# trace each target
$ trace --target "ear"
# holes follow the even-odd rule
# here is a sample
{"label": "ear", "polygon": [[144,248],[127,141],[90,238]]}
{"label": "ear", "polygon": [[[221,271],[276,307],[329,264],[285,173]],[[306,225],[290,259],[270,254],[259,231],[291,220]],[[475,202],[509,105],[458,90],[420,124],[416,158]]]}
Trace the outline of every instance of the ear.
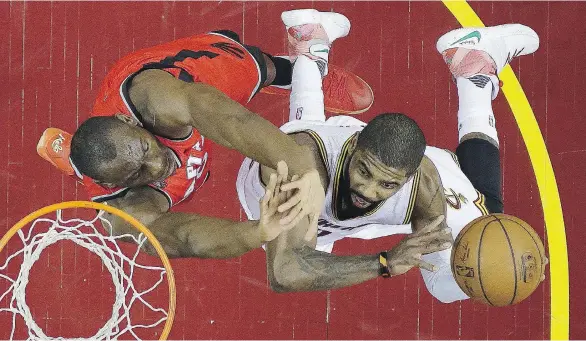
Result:
{"label": "ear", "polygon": [[125,123],[126,124],[133,126],[142,126],[142,124],[137,120],[134,117],[126,115],[119,113],[118,113],[114,115],[117,119]]}

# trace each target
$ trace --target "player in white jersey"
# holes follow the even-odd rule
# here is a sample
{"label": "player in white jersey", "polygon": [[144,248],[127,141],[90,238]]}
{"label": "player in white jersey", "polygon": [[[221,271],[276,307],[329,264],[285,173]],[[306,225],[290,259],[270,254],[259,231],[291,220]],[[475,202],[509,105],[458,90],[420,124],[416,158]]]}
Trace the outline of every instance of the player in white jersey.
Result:
{"label": "player in white jersey", "polygon": [[[498,72],[514,57],[535,52],[540,40],[532,29],[521,25],[507,25],[485,28],[453,30],[438,39],[437,47],[448,65],[458,87],[459,103],[459,144],[456,154],[438,148],[426,146],[424,135],[415,122],[403,114],[382,114],[367,124],[351,117],[339,116],[325,120],[321,79],[327,71],[327,57],[332,41],[349,33],[350,23],[330,13],[324,14],[311,9],[284,12],[282,18],[287,28],[292,57],[294,62],[290,115],[290,122],[280,128],[300,144],[309,146],[313,150],[326,194],[326,202],[320,217],[317,239],[308,243],[304,238],[308,225],[305,220],[266,245],[268,270],[271,287],[277,291],[300,291],[329,289],[352,285],[380,276],[389,277],[404,273],[413,267],[419,267],[429,292],[443,303],[468,298],[455,282],[450,267],[451,242],[468,222],[484,214],[502,212],[501,175],[497,135],[491,103],[499,91]],[[278,177],[272,171],[247,158],[240,168],[237,186],[240,201],[250,219],[260,219],[263,224],[289,224],[288,219],[279,219],[287,207],[277,207],[284,198],[279,189],[287,190],[286,169],[280,169]],[[375,255],[337,256],[330,254],[334,242],[346,237],[370,239],[394,234],[409,234],[393,249]]]}

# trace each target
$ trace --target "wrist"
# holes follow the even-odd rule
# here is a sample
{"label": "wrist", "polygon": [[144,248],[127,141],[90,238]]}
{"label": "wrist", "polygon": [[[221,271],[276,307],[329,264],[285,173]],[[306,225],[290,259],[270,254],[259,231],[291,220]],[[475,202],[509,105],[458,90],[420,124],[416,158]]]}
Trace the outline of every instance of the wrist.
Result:
{"label": "wrist", "polygon": [[379,276],[386,278],[391,277],[391,274],[388,263],[388,253],[387,251],[383,251],[378,254],[379,266]]}
{"label": "wrist", "polygon": [[259,220],[255,221],[251,221],[252,223],[252,229],[254,237],[255,238],[251,238],[256,242],[253,243],[259,247],[266,243],[267,236],[266,235],[262,225]]}

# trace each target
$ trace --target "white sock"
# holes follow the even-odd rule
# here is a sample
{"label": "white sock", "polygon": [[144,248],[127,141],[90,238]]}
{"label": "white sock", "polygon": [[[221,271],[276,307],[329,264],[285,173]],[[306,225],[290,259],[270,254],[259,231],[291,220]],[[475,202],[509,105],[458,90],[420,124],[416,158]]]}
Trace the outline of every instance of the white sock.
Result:
{"label": "white sock", "polygon": [[482,75],[478,74],[467,78],[460,77],[456,78],[456,82],[458,90],[459,103],[458,118],[459,141],[465,135],[471,133],[481,133],[486,135],[493,139],[498,143],[499,142],[491,103],[492,99],[493,83],[495,80],[496,76]]}
{"label": "white sock", "polygon": [[302,120],[325,121],[324,96],[322,88],[322,77],[320,71],[316,62],[301,54],[297,59],[293,67],[290,100],[290,112],[289,121],[298,120]]}

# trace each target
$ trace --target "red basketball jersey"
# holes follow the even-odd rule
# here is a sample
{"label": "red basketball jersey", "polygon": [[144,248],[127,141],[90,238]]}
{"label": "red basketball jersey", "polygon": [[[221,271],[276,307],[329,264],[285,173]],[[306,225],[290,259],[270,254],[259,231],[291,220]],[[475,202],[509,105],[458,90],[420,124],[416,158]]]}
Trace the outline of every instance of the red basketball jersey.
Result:
{"label": "red basketball jersey", "polygon": [[[134,52],[118,61],[111,69],[102,83],[91,116],[108,116],[120,113],[134,117],[140,121],[141,117],[132,104],[128,95],[128,87],[134,75],[144,69],[161,69],[186,82],[201,82],[215,87],[235,101],[245,105],[259,89],[261,77],[258,64],[251,54],[242,45],[236,41],[217,33],[208,33],[178,40]],[[176,155],[177,169],[175,173],[164,181],[148,185],[164,194],[172,207],[189,196],[204,183],[209,175],[210,155],[210,143],[194,128],[190,136],[182,140],[175,140],[156,136],[162,143],[172,149]],[[90,177],[84,177],[83,181],[93,201],[106,201],[124,194],[129,188],[106,188],[97,184]]]}

